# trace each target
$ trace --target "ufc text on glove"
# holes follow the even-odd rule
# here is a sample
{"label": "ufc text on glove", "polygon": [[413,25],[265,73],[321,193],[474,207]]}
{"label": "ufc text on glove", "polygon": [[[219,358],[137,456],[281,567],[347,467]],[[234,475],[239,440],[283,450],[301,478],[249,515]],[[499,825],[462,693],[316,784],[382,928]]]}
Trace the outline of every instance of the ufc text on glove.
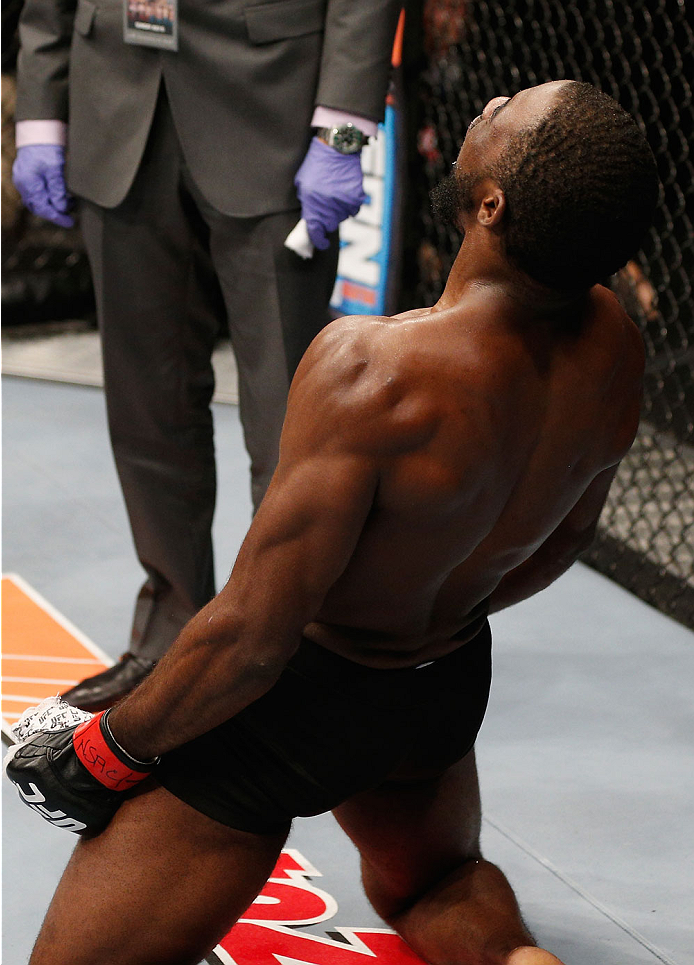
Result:
{"label": "ufc text on glove", "polygon": [[11,749],[6,760],[6,773],[17,787],[22,800],[51,824],[82,834],[99,832],[107,825],[127,794],[150,774],[158,761],[141,762],[134,759],[116,743],[108,725],[108,710],[76,726],[54,731],[39,731]]}

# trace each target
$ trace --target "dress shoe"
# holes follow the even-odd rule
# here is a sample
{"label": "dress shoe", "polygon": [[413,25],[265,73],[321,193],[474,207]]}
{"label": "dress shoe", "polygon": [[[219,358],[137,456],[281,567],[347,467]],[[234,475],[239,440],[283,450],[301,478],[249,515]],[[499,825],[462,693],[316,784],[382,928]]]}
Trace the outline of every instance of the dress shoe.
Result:
{"label": "dress shoe", "polygon": [[63,694],[62,697],[70,704],[85,711],[96,712],[107,709],[135,688],[153,669],[156,662],[146,660],[126,651],[115,665],[83,681]]}

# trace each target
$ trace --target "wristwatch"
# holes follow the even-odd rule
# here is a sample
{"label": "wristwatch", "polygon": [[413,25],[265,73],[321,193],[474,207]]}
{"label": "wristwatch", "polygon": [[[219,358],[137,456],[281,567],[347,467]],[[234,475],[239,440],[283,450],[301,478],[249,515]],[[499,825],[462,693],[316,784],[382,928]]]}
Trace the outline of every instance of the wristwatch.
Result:
{"label": "wristwatch", "polygon": [[319,139],[339,152],[346,155],[357,153],[368,142],[369,138],[350,122],[330,128],[318,128],[316,134]]}

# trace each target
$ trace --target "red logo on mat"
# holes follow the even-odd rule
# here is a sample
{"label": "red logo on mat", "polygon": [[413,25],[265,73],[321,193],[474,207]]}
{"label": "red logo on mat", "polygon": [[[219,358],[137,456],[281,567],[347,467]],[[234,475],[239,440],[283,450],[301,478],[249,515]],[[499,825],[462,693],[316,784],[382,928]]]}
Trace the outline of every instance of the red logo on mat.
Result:
{"label": "red logo on mat", "polygon": [[337,903],[331,895],[315,887],[308,879],[322,876],[297,850],[289,849],[283,851],[271,878],[244,918],[239,921],[217,947],[209,961],[218,965],[363,965],[369,965],[369,958],[382,965],[425,965],[390,928],[331,927],[331,932],[336,938],[323,937],[302,931],[298,926],[325,921],[334,917],[338,909]]}

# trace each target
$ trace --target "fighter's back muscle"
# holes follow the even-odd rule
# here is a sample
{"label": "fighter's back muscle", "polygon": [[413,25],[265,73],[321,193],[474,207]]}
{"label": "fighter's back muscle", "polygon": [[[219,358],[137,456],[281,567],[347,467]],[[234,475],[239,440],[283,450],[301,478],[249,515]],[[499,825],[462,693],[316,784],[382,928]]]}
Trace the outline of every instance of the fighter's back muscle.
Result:
{"label": "fighter's back muscle", "polygon": [[464,624],[468,612],[490,593],[504,574],[529,556],[554,530],[600,471],[618,461],[631,443],[638,419],[638,389],[641,359],[640,337],[610,294],[596,291],[580,336],[555,339],[548,355],[546,342],[538,348],[500,323],[494,312],[473,303],[473,324],[445,315],[414,315],[385,325],[365,350],[389,397],[382,414],[385,437],[390,424],[419,421],[422,429],[416,443],[397,452],[387,463],[380,480],[375,503],[347,569],[326,598],[318,620],[329,624],[360,628],[400,640],[423,641],[453,634]]}

